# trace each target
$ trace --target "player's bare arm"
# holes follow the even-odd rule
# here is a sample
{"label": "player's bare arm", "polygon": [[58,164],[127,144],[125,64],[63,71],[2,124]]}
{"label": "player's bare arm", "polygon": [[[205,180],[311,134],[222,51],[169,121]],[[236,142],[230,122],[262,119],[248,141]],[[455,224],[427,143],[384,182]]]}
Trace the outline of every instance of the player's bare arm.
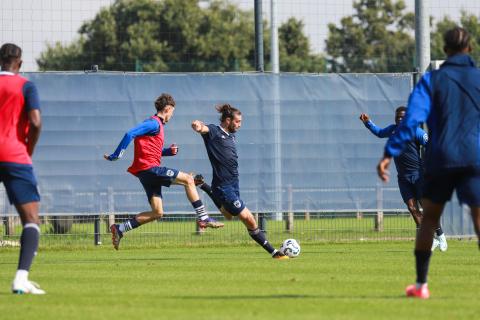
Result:
{"label": "player's bare arm", "polygon": [[27,150],[29,155],[32,156],[37,142],[40,136],[41,128],[42,124],[40,111],[37,109],[33,109],[28,112],[28,118],[30,126],[29,127],[27,146]]}
{"label": "player's bare arm", "polygon": [[193,130],[201,134],[205,134],[209,132],[209,128],[203,122],[199,120],[194,120],[191,125]]}

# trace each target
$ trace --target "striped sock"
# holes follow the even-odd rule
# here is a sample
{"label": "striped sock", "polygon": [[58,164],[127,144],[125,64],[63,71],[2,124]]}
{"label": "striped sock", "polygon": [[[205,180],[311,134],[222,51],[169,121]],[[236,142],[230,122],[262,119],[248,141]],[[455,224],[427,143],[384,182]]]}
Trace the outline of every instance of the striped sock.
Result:
{"label": "striped sock", "polygon": [[197,217],[197,219],[203,221],[209,218],[209,216],[201,200],[196,200],[198,201],[192,202],[192,205],[196,213]]}
{"label": "striped sock", "polygon": [[123,223],[122,222],[119,226],[119,231],[123,233],[134,229],[140,226],[140,225],[135,218],[132,218]]}

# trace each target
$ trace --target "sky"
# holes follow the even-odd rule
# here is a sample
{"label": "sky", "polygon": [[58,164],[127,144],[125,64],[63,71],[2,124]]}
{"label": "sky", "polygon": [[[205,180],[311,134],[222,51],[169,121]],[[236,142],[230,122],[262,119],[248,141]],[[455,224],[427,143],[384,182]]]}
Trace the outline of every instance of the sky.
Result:
{"label": "sky", "polygon": [[[24,71],[36,71],[37,67],[35,60],[46,47],[47,43],[54,43],[58,41],[64,44],[68,44],[78,36],[77,31],[83,22],[93,18],[100,8],[112,4],[115,0],[0,0],[0,43],[13,42],[21,46],[24,51]],[[280,23],[293,16],[304,21],[305,25],[305,31],[310,40],[312,49],[316,52],[322,52],[328,32],[328,23],[339,23],[340,19],[353,13],[352,0],[277,0],[278,6],[278,18]],[[463,9],[480,17],[480,0],[424,0],[429,2],[430,13],[437,19],[447,15],[456,20]],[[244,9],[252,9],[254,0],[230,0]],[[263,0],[264,17],[269,21],[270,0]],[[414,0],[406,0],[408,11],[414,11]]]}

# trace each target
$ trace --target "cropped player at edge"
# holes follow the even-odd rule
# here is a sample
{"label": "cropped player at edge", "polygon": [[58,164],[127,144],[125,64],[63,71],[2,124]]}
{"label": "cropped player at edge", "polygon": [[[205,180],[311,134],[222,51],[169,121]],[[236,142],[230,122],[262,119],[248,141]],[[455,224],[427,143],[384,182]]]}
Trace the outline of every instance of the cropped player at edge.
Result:
{"label": "cropped player at edge", "polygon": [[164,126],[172,118],[175,107],[175,101],[171,95],[164,93],[155,100],[156,114],[128,131],[113,154],[104,156],[105,160],[113,161],[121,158],[130,142],[134,138],[134,160],[128,171],[139,179],[147,195],[152,210],[143,212],[123,223],[110,225],[113,247],[118,250],[120,241],[125,233],[142,225],[163,217],[162,187],[170,187],[171,183],[184,186],[187,197],[191,203],[197,215],[197,223],[200,228],[216,228],[223,227],[223,223],[218,222],[208,215],[196,189],[192,175],[179,171],[179,170],[160,166],[162,156],[173,156],[177,154],[179,148],[173,144],[168,148],[164,148]]}
{"label": "cropped player at edge", "polygon": [[432,236],[441,216],[446,202],[450,200],[455,189],[459,202],[469,206],[477,235],[480,240],[480,72],[472,58],[468,55],[471,51],[470,36],[464,28],[456,27],[444,33],[444,50],[448,57],[438,70],[426,73],[419,81],[409,98],[407,113],[405,118],[386,144],[384,154],[377,167],[379,177],[386,182],[389,178],[388,169],[392,157],[401,153],[407,143],[412,139],[419,124],[426,121],[430,132],[430,140],[426,150],[425,165],[425,179],[422,202],[424,210],[423,220],[416,238],[415,248],[416,270],[417,275],[416,284],[406,287],[406,296],[427,299],[431,296],[427,284],[427,277],[431,255]]}
{"label": "cropped player at edge", "polygon": [[14,205],[20,216],[23,228],[20,240],[20,256],[16,274],[12,284],[12,293],[17,294],[46,294],[36,283],[29,280],[29,273],[32,262],[37,253],[40,235],[39,205],[40,197],[37,187],[37,182],[33,170],[31,157],[41,133],[41,121],[40,104],[37,89],[33,83],[18,75],[20,69],[22,65],[22,49],[14,44],[6,43],[0,49],[0,62],[1,66],[0,79],[0,183],[4,184],[10,203]]}
{"label": "cropped player at edge", "polygon": [[202,136],[213,171],[213,178],[211,187],[205,183],[201,174],[195,177],[195,183],[211,197],[215,204],[226,218],[230,220],[236,215],[246,227],[250,236],[254,240],[268,252],[275,259],[288,259],[289,257],[272,247],[266,238],[264,232],[260,230],[253,215],[240,197],[239,184],[238,161],[235,132],[240,129],[242,121],[242,115],[240,111],[228,104],[224,104],[216,107],[217,111],[221,114],[220,121],[220,125],[211,124],[207,125],[197,119],[192,122],[192,129]]}
{"label": "cropped player at edge", "polygon": [[[394,158],[394,162],[397,170],[397,176],[398,184],[402,198],[415,222],[417,230],[419,230],[422,217],[419,206],[421,204],[423,179],[423,164],[420,152],[420,146],[426,146],[428,141],[428,134],[418,126],[415,132],[414,140],[408,142],[402,153]],[[360,115],[360,119],[369,130],[376,136],[380,138],[387,138],[393,135],[399,124],[403,121],[406,111],[406,107],[400,106],[395,111],[395,124],[392,124],[382,129],[375,125],[367,114],[363,113]],[[432,247],[433,252],[437,246],[442,251],[446,251],[448,247],[447,240],[440,225],[435,231]]]}

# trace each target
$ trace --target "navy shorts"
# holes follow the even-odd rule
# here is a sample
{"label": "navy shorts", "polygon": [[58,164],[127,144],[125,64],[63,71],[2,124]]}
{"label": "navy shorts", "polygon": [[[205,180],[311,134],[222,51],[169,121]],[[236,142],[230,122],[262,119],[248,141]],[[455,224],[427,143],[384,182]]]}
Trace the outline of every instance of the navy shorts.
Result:
{"label": "navy shorts", "polygon": [[40,202],[40,196],[37,187],[37,182],[31,165],[1,162],[0,165],[0,183],[4,184],[10,203],[17,205],[33,202]]}
{"label": "navy shorts", "polygon": [[411,176],[398,176],[398,184],[402,198],[406,204],[409,199],[414,199],[419,200],[422,198],[422,194],[423,180],[419,175],[415,175]]}
{"label": "navy shorts", "polygon": [[425,175],[425,184],[423,189],[424,197],[436,203],[442,204],[450,200],[455,189],[456,191],[459,202],[474,207],[480,207],[480,170],[472,168],[463,168],[465,169],[449,170],[441,174],[431,175]]}
{"label": "navy shorts", "polygon": [[154,196],[162,198],[162,186],[169,187],[176,178],[179,172],[177,169],[173,169],[164,167],[155,167],[139,172],[136,176],[138,177],[147,195],[148,201]]}
{"label": "navy shorts", "polygon": [[239,186],[238,181],[230,184],[218,186],[213,186],[212,188],[213,196],[220,200],[224,209],[234,216],[236,216],[241,213],[241,211],[245,208],[245,204],[240,198]]}

